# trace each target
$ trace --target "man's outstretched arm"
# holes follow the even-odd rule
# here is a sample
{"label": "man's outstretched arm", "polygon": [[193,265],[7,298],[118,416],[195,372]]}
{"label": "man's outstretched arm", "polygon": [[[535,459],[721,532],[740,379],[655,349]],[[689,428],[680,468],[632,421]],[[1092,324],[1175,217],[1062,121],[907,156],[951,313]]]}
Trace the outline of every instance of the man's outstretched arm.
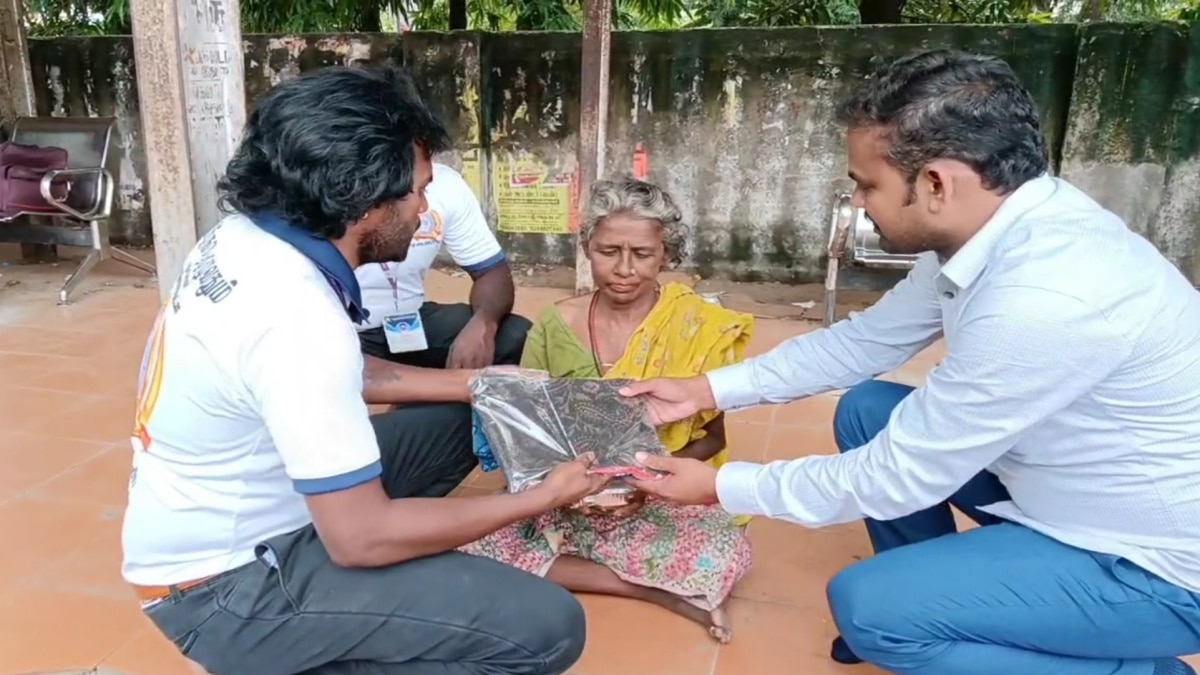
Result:
{"label": "man's outstretched arm", "polygon": [[852,385],[897,367],[937,339],[942,333],[941,308],[934,282],[940,266],[932,256],[922,256],[908,276],[887,293],[874,305],[828,328],[811,332],[787,340],[761,356],[711,371],[706,375],[713,399],[719,409],[727,411],[768,403],[782,403]]}
{"label": "man's outstretched arm", "polygon": [[470,402],[470,382],[475,370],[448,370],[424,368],[393,363],[380,358],[364,354],[363,385],[363,397],[367,404],[397,404],[419,402]]}

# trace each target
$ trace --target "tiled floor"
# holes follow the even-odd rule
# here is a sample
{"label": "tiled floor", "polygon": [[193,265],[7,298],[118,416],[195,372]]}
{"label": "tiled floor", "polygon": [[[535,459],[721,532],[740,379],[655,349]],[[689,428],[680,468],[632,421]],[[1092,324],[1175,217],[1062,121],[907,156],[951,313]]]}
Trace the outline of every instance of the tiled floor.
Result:
{"label": "tiled floor", "polygon": [[[129,464],[128,434],[136,374],[144,339],[158,302],[154,284],[107,262],[86,285],[74,306],[55,307],[56,288],[70,268],[0,266],[0,543],[0,675],[98,668],[139,675],[185,675],[184,662],[143,618],[131,593],[119,576],[119,530]],[[834,632],[823,600],[824,583],[837,569],[870,553],[860,524],[814,531],[761,519],[752,522],[749,531],[756,550],[756,567],[736,591],[730,611],[735,633],[731,644],[717,647],[702,629],[657,608],[614,598],[586,597],[590,644],[574,672],[578,675],[819,675],[879,673],[868,667],[843,668],[828,661],[827,649]],[[821,397],[784,406],[734,414],[729,428],[735,458],[767,460],[834,451],[829,425],[835,398]],[[760,320],[752,349],[757,353],[811,326],[792,322]],[[519,292],[518,310],[529,316],[564,292],[530,287]],[[466,291],[464,279],[434,274],[430,280],[433,299],[448,299]],[[894,375],[905,380],[919,379],[938,354],[924,353]],[[461,489],[467,492],[495,486],[494,478],[476,474]]]}

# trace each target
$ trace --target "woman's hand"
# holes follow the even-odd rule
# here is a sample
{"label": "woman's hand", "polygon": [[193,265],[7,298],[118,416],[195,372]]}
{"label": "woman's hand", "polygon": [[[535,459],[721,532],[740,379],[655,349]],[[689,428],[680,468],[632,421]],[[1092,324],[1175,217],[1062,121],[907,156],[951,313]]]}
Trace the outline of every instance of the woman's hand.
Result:
{"label": "woman's hand", "polygon": [[548,498],[550,508],[571,506],[587,496],[598,492],[610,479],[606,476],[595,475],[588,473],[595,458],[594,452],[581,455],[572,461],[561,464],[549,472],[544,480],[533,489],[538,490]]}

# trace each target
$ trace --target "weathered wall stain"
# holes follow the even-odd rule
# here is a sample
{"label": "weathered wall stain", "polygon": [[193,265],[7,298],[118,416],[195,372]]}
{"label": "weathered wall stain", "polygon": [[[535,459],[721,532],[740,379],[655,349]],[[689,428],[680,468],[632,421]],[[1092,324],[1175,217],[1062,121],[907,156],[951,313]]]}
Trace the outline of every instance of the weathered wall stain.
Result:
{"label": "weathered wall stain", "polygon": [[[878,63],[926,46],[948,46],[995,54],[1010,61],[1039,103],[1055,169],[1075,181],[1153,241],[1194,280],[1200,280],[1200,50],[1200,27],[1157,25],[917,26],[616,33],[614,37],[607,156],[610,173],[630,171],[638,143],[649,153],[649,177],[675,192],[695,233],[684,263],[704,274],[742,279],[811,280],[819,277],[832,192],[846,183],[843,134],[831,117],[837,100]],[[246,95],[251,101],[279,81],[304,71],[334,64],[389,61],[406,66],[455,135],[456,147],[444,160],[459,167],[464,152],[479,150],[485,178],[491,161],[530,156],[554,167],[572,167],[579,119],[580,37],[574,33],[460,33],[385,35],[245,36]],[[116,238],[136,244],[149,244],[142,147],[130,40],[118,38],[31,40],[31,53],[40,114],[115,115],[121,120],[123,160]],[[575,253],[570,235],[504,234],[501,238],[519,261],[569,263]],[[494,224],[496,212],[484,179],[485,210]]]}
{"label": "weathered wall stain", "polygon": [[1081,29],[1079,55],[1070,118],[1062,154],[1061,173],[1097,199],[1101,204],[1124,217],[1131,227],[1150,239],[1195,282],[1200,282],[1200,258],[1197,254],[1200,225],[1200,24],[1189,30],[1166,24],[1134,25],[1090,25]]}

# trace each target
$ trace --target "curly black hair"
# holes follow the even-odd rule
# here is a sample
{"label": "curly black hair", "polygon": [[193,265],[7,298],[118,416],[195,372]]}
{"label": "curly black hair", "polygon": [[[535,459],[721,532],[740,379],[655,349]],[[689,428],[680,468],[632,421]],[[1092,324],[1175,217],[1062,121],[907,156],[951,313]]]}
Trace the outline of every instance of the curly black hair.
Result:
{"label": "curly black hair", "polygon": [[995,57],[937,48],[905,56],[881,68],[841,103],[837,118],[850,127],[881,127],[890,135],[890,161],[908,177],[911,185],[921,167],[936,159],[952,159],[963,162],[977,172],[986,188],[1006,195],[1049,169],[1048,153],[1034,99],[1007,63]]}
{"label": "curly black hair", "polygon": [[443,124],[427,109],[408,74],[394,67],[345,67],[328,67],[300,75],[273,88],[255,104],[250,113],[241,142],[218,184],[222,210],[250,214],[268,212],[281,216],[291,224],[327,239],[340,239],[350,225],[376,206],[406,197],[413,189],[415,157],[414,143],[431,155],[449,147],[449,136]]}

